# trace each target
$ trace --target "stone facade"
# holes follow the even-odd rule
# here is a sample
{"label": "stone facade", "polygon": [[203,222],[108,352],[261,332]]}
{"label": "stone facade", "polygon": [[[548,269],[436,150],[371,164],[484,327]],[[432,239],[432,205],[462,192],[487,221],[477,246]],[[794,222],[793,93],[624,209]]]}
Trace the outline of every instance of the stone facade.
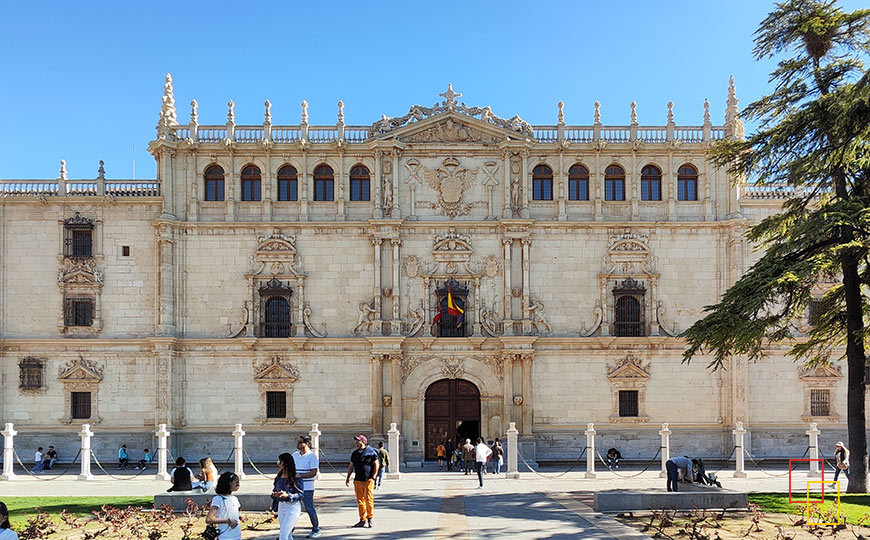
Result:
{"label": "stone facade", "polygon": [[[706,104],[702,126],[675,126],[670,103],[665,126],[638,126],[633,106],[630,126],[604,126],[597,102],[592,126],[568,126],[560,102],[555,126],[535,126],[460,102],[451,87],[433,107],[413,106],[405,116],[379,119],[370,126],[345,126],[341,102],[336,126],[309,127],[306,102],[298,126],[273,126],[268,101],[263,125],[236,126],[231,101],[226,124],[199,126],[195,101],[188,124],[178,124],[171,81],[167,76],[157,136],[148,147],[158,163],[156,181],[106,180],[101,167],[96,180],[68,180],[64,168],[56,181],[3,180],[0,294],[0,417],[17,425],[20,445],[47,444],[50,432],[67,456],[74,454],[80,423],[94,425],[96,449],[108,450],[125,440],[132,449],[155,444],[150,434],[158,423],[169,423],[175,452],[221,454],[231,448],[231,425],[243,423],[253,457],[266,459],[317,421],[326,453],[343,454],[354,431],[383,437],[391,421],[400,425],[408,458],[421,458],[437,432],[427,433],[426,390],[440,379],[471,381],[480,393],[476,430],[492,439],[516,421],[527,452],[538,459],[569,459],[583,449],[586,424],[594,421],[602,447],[619,446],[626,457],[651,457],[658,447],[660,424],[669,422],[675,451],[717,457],[730,452],[733,423],[741,420],[751,433],[747,446],[757,455],[798,456],[804,451],[806,421],[820,421],[823,432],[845,432],[845,380],[837,370],[804,373],[775,345],[761,364],[731,358],[724,371],[710,373],[703,358],[684,366],[680,334],[746,270],[756,256],[741,235],[749,225],[778,210],[785,191],[747,186],[706,161],[705,152],[717,139],[743,136],[734,89],[730,87],[725,125],[712,126]],[[465,308],[459,337],[440,337],[445,290]],[[42,381],[24,384],[24,358],[39,359]],[[78,230],[90,237],[87,253],[75,252]],[[81,393],[91,393],[90,412],[75,411]],[[638,309],[623,313],[623,292]],[[332,171],[331,190],[323,181],[324,164]],[[613,166],[624,172],[621,195]],[[286,176],[287,165],[295,170],[293,190]]]}

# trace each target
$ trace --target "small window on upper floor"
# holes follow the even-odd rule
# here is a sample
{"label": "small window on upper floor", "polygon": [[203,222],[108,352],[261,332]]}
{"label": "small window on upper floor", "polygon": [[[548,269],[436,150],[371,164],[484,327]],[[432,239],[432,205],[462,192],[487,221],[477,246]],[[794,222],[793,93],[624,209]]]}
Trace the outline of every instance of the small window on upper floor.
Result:
{"label": "small window on upper floor", "polygon": [[81,216],[77,211],[74,216],[64,221],[64,255],[68,257],[93,257],[93,238],[94,226],[91,220]]}
{"label": "small window on upper floor", "polygon": [[660,169],[652,165],[646,165],[641,172],[641,199],[647,201],[658,201],[662,200],[661,191],[662,174]]}
{"label": "small window on upper floor", "polygon": [[284,165],[277,171],[278,191],[278,201],[298,201],[298,174],[296,169],[290,165]]}
{"label": "small window on upper floor", "polygon": [[625,201],[625,174],[623,168],[617,165],[611,165],[606,168],[604,181],[605,187],[605,201]]}
{"label": "small window on upper floor", "polygon": [[223,201],[225,197],[224,192],[224,171],[219,165],[211,165],[205,169],[204,176],[205,201]]}
{"label": "small window on upper floor", "polygon": [[683,201],[694,201],[698,200],[698,172],[692,165],[684,164],[678,170],[677,184],[678,200]]}
{"label": "small window on upper floor", "polygon": [[332,168],[324,164],[315,168],[313,176],[314,188],[314,201],[334,201],[334,174]]}
{"label": "small window on upper floor", "polygon": [[370,201],[370,176],[369,171],[365,166],[357,165],[350,170],[350,187],[351,201]]}
{"label": "small window on upper floor", "polygon": [[589,200],[589,173],[587,168],[580,164],[575,164],[569,168],[569,178],[568,182],[569,194],[569,200]]}
{"label": "small window on upper floor", "polygon": [[242,169],[241,174],[242,201],[261,201],[261,173],[259,168],[253,165],[247,165]]}
{"label": "small window on upper floor", "polygon": [[551,168],[546,165],[538,165],[533,170],[533,200],[553,200],[553,173]]}

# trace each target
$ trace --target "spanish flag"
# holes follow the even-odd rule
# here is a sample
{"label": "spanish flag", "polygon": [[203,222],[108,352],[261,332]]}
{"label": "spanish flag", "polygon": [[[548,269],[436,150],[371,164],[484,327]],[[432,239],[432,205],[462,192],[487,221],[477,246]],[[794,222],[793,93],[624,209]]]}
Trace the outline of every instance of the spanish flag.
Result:
{"label": "spanish flag", "polygon": [[464,310],[458,306],[459,305],[453,302],[452,294],[448,289],[447,306],[449,315],[458,317],[457,320],[457,328],[461,325],[464,317]]}
{"label": "spanish flag", "polygon": [[443,315],[443,306],[441,302],[440,297],[438,297],[438,301],[437,301],[439,308],[438,312],[433,319],[433,324],[437,324],[441,319]]}

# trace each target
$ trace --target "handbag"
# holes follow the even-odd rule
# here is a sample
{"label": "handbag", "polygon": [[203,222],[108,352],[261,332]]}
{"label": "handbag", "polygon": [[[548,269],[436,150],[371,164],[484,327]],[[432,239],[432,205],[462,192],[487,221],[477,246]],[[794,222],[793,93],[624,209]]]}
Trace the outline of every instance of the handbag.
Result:
{"label": "handbag", "polygon": [[[218,527],[214,524],[207,524],[205,529],[200,536],[206,540],[214,540],[218,539],[221,533]],[[225,508],[225,502],[226,498],[222,497],[222,500]]]}

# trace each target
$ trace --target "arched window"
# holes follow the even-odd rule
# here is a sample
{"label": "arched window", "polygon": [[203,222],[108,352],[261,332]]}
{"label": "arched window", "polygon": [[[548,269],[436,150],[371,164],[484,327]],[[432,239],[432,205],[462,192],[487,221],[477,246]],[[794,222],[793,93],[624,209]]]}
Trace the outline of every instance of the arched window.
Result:
{"label": "arched window", "polygon": [[533,170],[533,200],[553,200],[553,176],[552,169],[546,165],[538,165]]}
{"label": "arched window", "polygon": [[291,321],[290,314],[290,306],[288,298],[281,296],[274,296],[266,299],[264,306],[265,310],[262,337],[289,337]]}
{"label": "arched window", "polygon": [[365,166],[357,165],[350,170],[350,185],[351,201],[370,201],[370,176],[369,171]]}
{"label": "arched window", "polygon": [[314,184],[314,201],[334,201],[334,174],[332,168],[324,164],[315,168],[313,176]]}
{"label": "arched window", "polygon": [[259,168],[253,165],[247,165],[242,169],[241,174],[242,201],[261,201],[261,173]]}
{"label": "arched window", "polygon": [[205,201],[224,201],[224,171],[219,165],[210,165],[204,172]]}
{"label": "arched window", "polygon": [[698,172],[691,164],[683,164],[678,170],[677,185],[678,183],[678,200],[683,201],[694,201],[698,200],[697,188],[698,180]]}
{"label": "arched window", "polygon": [[623,169],[617,165],[610,165],[605,170],[605,201],[625,201],[625,174]]}
{"label": "arched window", "polygon": [[589,191],[588,187],[589,177],[588,169],[580,164],[575,164],[569,168],[569,178],[568,182],[569,192],[569,200],[589,200]]}
{"label": "arched window", "polygon": [[644,299],[646,290],[644,284],[631,278],[627,278],[613,290],[614,296],[614,335],[618,337],[635,336],[645,336],[644,319]]}
{"label": "arched window", "polygon": [[278,193],[278,201],[298,201],[298,174],[296,169],[291,165],[284,165],[277,171]]}
{"label": "arched window", "polygon": [[661,183],[662,177],[661,170],[653,165],[646,165],[641,172],[641,199],[648,201],[659,201],[662,199],[661,194]]}

